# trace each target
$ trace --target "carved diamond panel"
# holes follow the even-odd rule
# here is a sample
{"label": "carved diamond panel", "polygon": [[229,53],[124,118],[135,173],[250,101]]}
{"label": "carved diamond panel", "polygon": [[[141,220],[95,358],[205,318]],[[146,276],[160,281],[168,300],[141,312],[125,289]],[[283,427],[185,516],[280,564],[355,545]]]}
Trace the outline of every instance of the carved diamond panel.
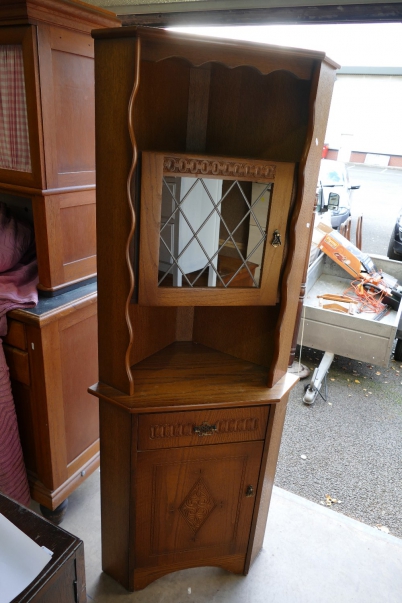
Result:
{"label": "carved diamond panel", "polygon": [[195,484],[180,506],[179,509],[181,513],[194,533],[195,534],[203,524],[216,506],[214,501],[201,477]]}

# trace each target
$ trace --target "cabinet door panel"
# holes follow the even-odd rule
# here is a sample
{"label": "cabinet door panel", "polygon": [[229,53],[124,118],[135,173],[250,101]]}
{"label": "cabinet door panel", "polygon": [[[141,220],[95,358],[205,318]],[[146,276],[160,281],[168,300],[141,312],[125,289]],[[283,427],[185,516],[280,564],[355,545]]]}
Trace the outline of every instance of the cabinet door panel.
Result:
{"label": "cabinet door panel", "polygon": [[234,554],[241,555],[246,553],[250,526],[254,504],[254,496],[245,496],[249,485],[256,491],[263,446],[262,442],[217,445],[200,448],[187,448],[142,452],[138,456],[136,535],[136,567],[149,567],[182,561],[199,562],[208,558]]}

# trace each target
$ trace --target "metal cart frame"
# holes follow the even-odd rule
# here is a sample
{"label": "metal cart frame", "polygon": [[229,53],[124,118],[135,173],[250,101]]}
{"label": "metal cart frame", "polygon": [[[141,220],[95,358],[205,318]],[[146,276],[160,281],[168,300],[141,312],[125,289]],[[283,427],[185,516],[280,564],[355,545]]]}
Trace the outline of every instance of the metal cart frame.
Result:
{"label": "metal cart frame", "polygon": [[[308,270],[306,292],[298,336],[298,343],[302,346],[324,351],[320,365],[314,371],[310,382],[306,389],[303,401],[307,404],[312,404],[319,393],[333,360],[335,354],[387,368],[389,363],[395,338],[402,338],[402,303],[397,311],[392,310],[378,322],[374,320],[375,314],[362,313],[345,314],[319,307],[318,295],[326,293],[343,294],[350,285],[352,277],[326,255],[322,254],[311,265]],[[372,258],[377,268],[402,282],[402,263],[381,256],[373,255]]]}

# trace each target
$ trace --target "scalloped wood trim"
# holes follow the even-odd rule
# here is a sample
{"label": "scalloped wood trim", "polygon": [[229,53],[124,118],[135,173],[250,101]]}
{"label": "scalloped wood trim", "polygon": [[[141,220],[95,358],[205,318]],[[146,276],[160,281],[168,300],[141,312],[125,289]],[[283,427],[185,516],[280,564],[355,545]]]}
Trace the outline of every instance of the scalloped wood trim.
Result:
{"label": "scalloped wood trim", "polygon": [[[173,57],[184,58],[197,67],[209,62],[216,62],[217,52],[221,58],[219,62],[230,68],[245,66],[256,68],[261,74],[265,75],[278,70],[286,70],[301,79],[311,79],[315,61],[329,60],[323,52],[289,48],[235,40],[222,40],[173,32],[151,27],[125,27],[114,30],[99,30],[92,33],[94,38],[110,38],[137,37],[142,39],[142,46],[143,60],[154,61],[156,62]],[[340,66],[330,61],[336,67]]]}

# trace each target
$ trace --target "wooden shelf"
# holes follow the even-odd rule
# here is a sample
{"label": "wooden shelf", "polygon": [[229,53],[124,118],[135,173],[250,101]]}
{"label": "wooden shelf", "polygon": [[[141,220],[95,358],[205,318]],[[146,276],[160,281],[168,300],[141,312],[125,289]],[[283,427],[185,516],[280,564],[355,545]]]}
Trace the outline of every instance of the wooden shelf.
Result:
{"label": "wooden shelf", "polygon": [[160,410],[195,409],[212,407],[218,404],[224,407],[235,407],[243,405],[276,404],[291,389],[299,379],[287,373],[273,388],[267,388],[267,368],[235,358],[202,345],[189,342],[176,342],[132,367],[135,384],[135,392],[131,397],[113,388],[100,383],[90,388],[90,392],[97,396],[127,409],[131,412],[156,412]]}

